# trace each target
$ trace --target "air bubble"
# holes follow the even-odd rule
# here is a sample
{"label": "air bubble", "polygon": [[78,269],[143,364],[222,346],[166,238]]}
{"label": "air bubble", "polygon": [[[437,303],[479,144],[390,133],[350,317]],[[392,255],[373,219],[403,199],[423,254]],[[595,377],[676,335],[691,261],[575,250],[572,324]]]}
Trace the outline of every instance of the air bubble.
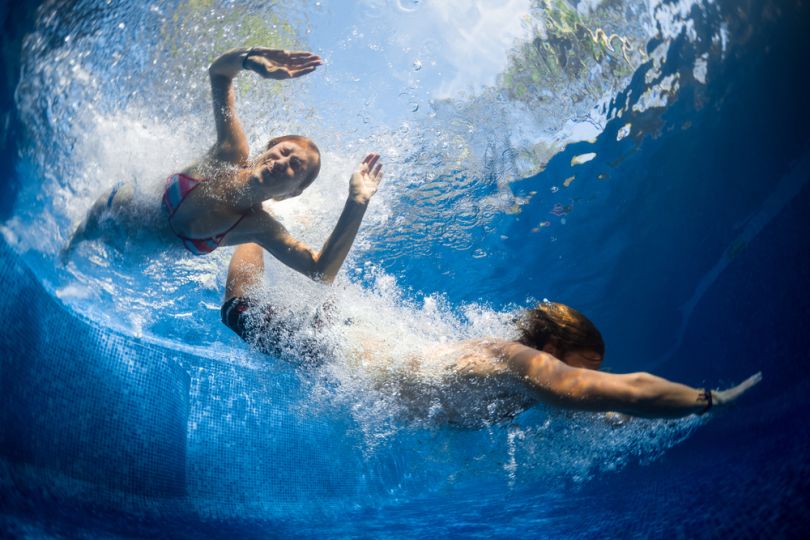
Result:
{"label": "air bubble", "polygon": [[415,59],[412,65],[414,71],[418,71],[421,70],[423,66],[422,62],[418,59]]}
{"label": "air bubble", "polygon": [[571,159],[571,166],[574,166],[586,163],[590,161],[595,158],[597,154],[594,152],[589,152],[591,153],[586,153],[575,156]]}
{"label": "air bubble", "polygon": [[420,6],[422,0],[397,0],[397,5],[400,10],[406,12],[413,12],[417,10]]}

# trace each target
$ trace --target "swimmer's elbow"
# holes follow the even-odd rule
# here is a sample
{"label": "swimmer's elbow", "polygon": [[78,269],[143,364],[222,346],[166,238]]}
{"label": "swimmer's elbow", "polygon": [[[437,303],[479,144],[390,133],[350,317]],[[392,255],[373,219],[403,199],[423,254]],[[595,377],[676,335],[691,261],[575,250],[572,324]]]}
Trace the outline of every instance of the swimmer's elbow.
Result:
{"label": "swimmer's elbow", "polygon": [[328,285],[331,285],[334,281],[336,275],[329,275],[319,274],[311,277],[314,281]]}
{"label": "swimmer's elbow", "polygon": [[318,254],[310,250],[307,250],[308,256],[307,267],[302,273],[312,280],[320,283],[331,284],[334,280],[335,276],[335,272],[330,272],[326,261]]}
{"label": "swimmer's elbow", "polygon": [[316,268],[309,272],[305,273],[305,275],[314,281],[320,283],[327,284],[332,284],[336,276],[336,272],[332,272],[323,269],[316,266]]}

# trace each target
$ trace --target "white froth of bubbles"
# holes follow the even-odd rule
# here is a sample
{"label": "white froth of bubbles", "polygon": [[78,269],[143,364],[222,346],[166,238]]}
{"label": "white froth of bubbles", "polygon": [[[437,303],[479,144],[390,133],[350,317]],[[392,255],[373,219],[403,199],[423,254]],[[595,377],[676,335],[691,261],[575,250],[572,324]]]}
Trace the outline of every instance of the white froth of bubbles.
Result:
{"label": "white froth of bubbles", "polygon": [[[365,281],[374,284],[367,289],[340,276],[337,287],[328,288],[313,283],[268,259],[268,286],[263,295],[294,312],[310,312],[329,301],[334,308],[334,321],[319,337],[329,354],[327,361],[309,374],[318,381],[311,391],[311,407],[338,407],[348,411],[370,450],[385,444],[401,443],[400,433],[437,425],[430,422],[442,412],[428,402],[428,416],[413,422],[408,400],[395,392],[403,387],[389,384],[391,380],[415,377],[427,385],[438,383],[454,358],[426,352],[459,340],[491,336],[509,338],[515,334],[511,314],[476,304],[453,308],[441,295],[431,294],[412,301],[400,288],[396,278],[370,266],[363,267]],[[56,252],[56,241],[65,239],[57,217],[79,220],[101,191],[121,181],[134,183],[141,193],[154,195],[156,205],[163,179],[201,155],[214,140],[209,118],[163,116],[133,107],[102,115],[90,107],[69,120],[75,131],[67,178],[52,173],[44,187],[53,208],[43,213],[34,227],[20,221],[9,224],[19,243],[47,252]],[[492,425],[484,435],[499,443],[481,453],[506,451],[508,456],[495,456],[481,465],[495,471],[501,458],[510,482],[547,475],[585,480],[596,471],[620,468],[630,459],[650,460],[688,435],[700,422],[694,418],[676,422],[633,421],[616,429],[594,415],[561,413],[539,421],[536,416],[520,417],[516,423]],[[434,96],[455,96],[472,87],[492,84],[496,74],[506,66],[508,49],[525,34],[520,15],[529,12],[529,3],[523,0],[498,3],[431,2],[428,6],[417,0],[397,0],[402,12],[420,11],[412,30],[403,36],[445,41],[430,48],[451,68],[445,83]],[[128,314],[132,334],[140,334],[157,317],[174,317],[204,336],[206,321],[198,322],[197,304],[179,305],[174,294],[185,291],[199,297],[218,298],[229,253],[226,249],[200,259],[174,252],[146,259],[144,266],[128,268],[147,278],[130,281],[109,270],[109,251],[97,249],[87,259],[100,273],[77,276],[77,283],[59,289],[64,300],[87,300],[90,291],[100,290],[112,297],[119,312]],[[343,153],[325,151],[321,176],[300,198],[266,205],[298,237],[318,250],[333,228],[347,197],[349,176],[367,151],[382,152],[387,175],[371,205],[347,266],[369,247],[374,230],[385,225],[397,196],[397,168],[407,154],[401,147],[418,141],[394,141],[394,133],[358,143]],[[465,439],[447,433],[418,450],[425,455],[451,457]],[[663,26],[679,28],[692,2],[681,2]],[[79,63],[70,76],[90,87],[98,83]],[[571,137],[592,138],[592,127],[568,124]],[[664,97],[676,81],[667,80],[658,97]],[[41,169],[48,170],[47,156],[42,155]],[[422,64],[418,59],[411,67],[417,72]],[[242,103],[240,113],[251,114]],[[173,279],[165,279],[169,268]],[[658,104],[653,98],[646,106]]]}
{"label": "white froth of bubbles", "polygon": [[[260,291],[275,307],[297,313],[311,311],[326,303],[330,304],[332,323],[317,335],[326,350],[323,365],[307,369],[305,377],[314,383],[302,399],[302,413],[333,409],[350,416],[369,464],[387,458],[384,449],[403,448],[426,460],[414,472],[414,485],[419,484],[418,475],[436,474],[435,481],[451,484],[480,476],[505,477],[512,487],[543,481],[582,483],[601,473],[619,470],[630,463],[648,463],[658,458],[668,449],[685,439],[706,420],[695,416],[679,420],[618,419],[606,415],[557,411],[538,405],[508,422],[469,418],[469,424],[479,426],[474,431],[441,431],[441,437],[424,437],[447,424],[441,403],[436,400],[437,386],[441,386],[448,369],[455,365],[456,356],[437,353],[442,347],[462,340],[489,337],[515,339],[514,310],[499,311],[484,305],[472,304],[456,309],[438,293],[413,298],[401,289],[394,277],[368,264],[364,270],[368,288],[341,278],[335,287],[325,287],[295,276],[275,265],[268,269],[267,286]],[[462,400],[475,401],[477,393],[460,388]],[[459,458],[473,452],[472,462]],[[480,411],[471,403],[470,414]],[[301,333],[301,342],[310,335]]]}
{"label": "white froth of bubbles", "polygon": [[[307,404],[312,407],[337,407],[349,412],[368,443],[374,447],[409,424],[407,418],[419,422],[431,420],[415,413],[414,406],[420,411],[429,410],[431,404],[419,400],[431,398],[417,393],[439,384],[457,358],[451,355],[437,353],[445,345],[471,338],[491,336],[510,336],[511,315],[484,306],[468,305],[459,313],[440,295],[434,294],[415,299],[407,299],[394,277],[370,265],[365,266],[365,280],[372,285],[366,288],[342,277],[335,286],[327,287],[313,283],[275,264],[267,266],[266,284],[258,293],[280,313],[310,313],[328,304],[330,324],[318,331],[317,338],[324,354],[324,364],[308,375],[320,381]],[[311,338],[310,329],[303,329],[292,340],[292,351]],[[399,395],[404,388],[411,393],[407,396]]]}
{"label": "white froth of bubbles", "polygon": [[153,196],[157,205],[166,177],[187,165],[204,152],[194,128],[197,123],[191,118],[176,118],[170,122],[150,116],[146,111],[131,108],[108,115],[92,113],[92,119],[80,123],[94,128],[77,135],[77,143],[72,156],[74,163],[79,164],[76,178],[68,179],[64,188],[70,190],[72,197],[65,197],[66,207],[58,209],[74,220],[82,218],[89,207],[104,190],[123,182],[132,184],[138,192]]}

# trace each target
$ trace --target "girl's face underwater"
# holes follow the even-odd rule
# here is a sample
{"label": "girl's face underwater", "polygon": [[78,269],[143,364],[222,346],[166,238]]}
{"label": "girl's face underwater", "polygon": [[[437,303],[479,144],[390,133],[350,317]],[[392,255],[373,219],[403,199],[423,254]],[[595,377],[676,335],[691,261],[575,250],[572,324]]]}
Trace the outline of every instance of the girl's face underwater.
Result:
{"label": "girl's face underwater", "polygon": [[253,175],[263,187],[269,199],[280,201],[300,195],[310,182],[310,172],[320,158],[311,148],[294,141],[283,141],[265,151],[257,160],[257,164],[253,171]]}

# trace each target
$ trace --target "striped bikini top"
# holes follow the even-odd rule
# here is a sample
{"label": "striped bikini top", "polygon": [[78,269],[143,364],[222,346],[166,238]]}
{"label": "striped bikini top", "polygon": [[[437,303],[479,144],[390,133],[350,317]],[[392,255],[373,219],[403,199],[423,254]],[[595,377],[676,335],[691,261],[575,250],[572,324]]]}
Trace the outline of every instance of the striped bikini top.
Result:
{"label": "striped bikini top", "polygon": [[162,203],[167,212],[170,227],[176,236],[182,240],[185,248],[195,255],[203,255],[211,252],[220,246],[226,235],[238,225],[245,216],[241,215],[236,222],[223,232],[210,237],[202,238],[190,238],[177,233],[171,223],[171,219],[187,196],[204,180],[193,178],[179,172],[167,178]]}

